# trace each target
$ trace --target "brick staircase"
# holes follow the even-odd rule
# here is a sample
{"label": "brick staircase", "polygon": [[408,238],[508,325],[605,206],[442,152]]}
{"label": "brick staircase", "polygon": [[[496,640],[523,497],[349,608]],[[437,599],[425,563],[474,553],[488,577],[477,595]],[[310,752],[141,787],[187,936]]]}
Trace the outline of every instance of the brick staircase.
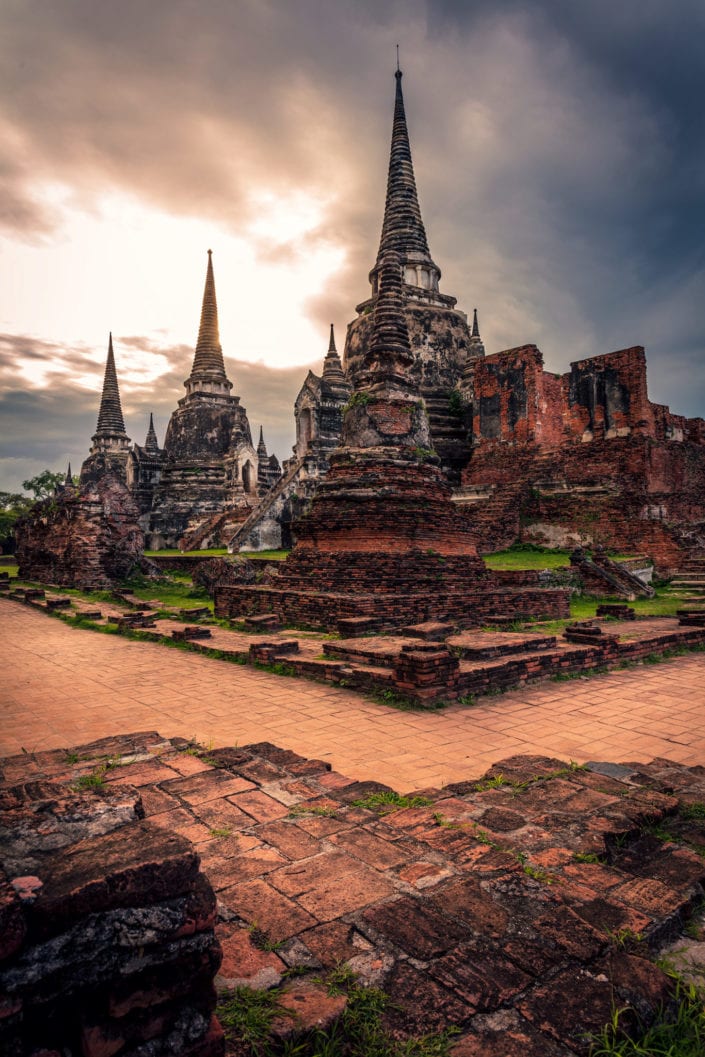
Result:
{"label": "brick staircase", "polygon": [[290,467],[286,473],[273,488],[268,491],[247,517],[239,525],[227,543],[228,549],[231,553],[236,553],[259,523],[271,510],[274,505],[292,485],[298,476],[305,462],[305,458],[298,458]]}

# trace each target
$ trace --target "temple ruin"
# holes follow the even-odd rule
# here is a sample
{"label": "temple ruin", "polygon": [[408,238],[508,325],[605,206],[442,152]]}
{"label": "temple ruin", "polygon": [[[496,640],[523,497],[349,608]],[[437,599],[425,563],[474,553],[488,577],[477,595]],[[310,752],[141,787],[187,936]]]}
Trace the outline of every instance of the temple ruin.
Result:
{"label": "temple ruin", "polygon": [[[486,554],[520,540],[556,547],[595,546],[652,556],[660,573],[666,574],[705,550],[705,420],[680,417],[648,399],[644,348],[639,346],[577,361],[563,377],[544,370],[542,353],[532,344],[486,356],[475,308],[471,327],[453,298],[439,291],[440,270],[431,256],[418,200],[403,99],[401,71],[397,70],[392,138],[382,232],[376,262],[370,274],[371,297],[361,303],[346,335],[343,377],[356,388],[370,343],[383,259],[390,252],[398,253],[401,276],[401,301],[412,353],[409,374],[427,410],[432,448],[453,491],[453,501],[471,526],[478,549]],[[317,377],[309,373],[296,403],[297,440],[287,482],[281,482],[279,501],[267,498],[229,543],[230,550],[290,545],[296,513],[306,511],[312,491],[296,487],[303,476],[302,461],[317,457],[320,445],[315,425],[326,410]],[[310,487],[327,468],[319,462]],[[339,435],[343,421],[331,419]]]}
{"label": "temple ruin", "polygon": [[402,273],[399,254],[390,249],[383,257],[377,276],[378,286],[368,347],[357,368],[357,387],[345,407],[340,445],[330,458],[330,469],[316,491],[310,510],[295,526],[297,543],[272,584],[225,586],[216,592],[216,612],[221,616],[271,612],[284,622],[336,628],[341,617],[372,621],[376,630],[437,619],[475,622],[478,616],[509,608],[516,613],[564,616],[568,613],[567,594],[561,590],[529,591],[499,585],[478,556],[470,524],[451,502],[450,487],[431,444],[431,431],[408,334],[402,294]]}
{"label": "temple ruin", "polygon": [[435,454],[459,515],[466,521],[477,549],[485,554],[518,540],[559,547],[598,547],[651,556],[662,575],[705,552],[705,420],[684,418],[648,400],[645,351],[639,346],[575,362],[563,376],[545,371],[540,350],[531,343],[486,356],[475,308],[471,325],[453,297],[440,291],[441,271],[431,255],[418,199],[402,90],[402,72],[397,70],[386,198],[378,253],[369,277],[372,291],[348,326],[342,363],[335,345],[333,325],[321,375],[310,370],[295,401],[296,440],[292,457],[282,464],[267,452],[262,431],[255,450],[247,416],[226,374],[219,334],[214,275],[210,251],[197,345],[185,394],[171,418],[162,449],[151,422],[144,445],[131,445],[122,415],[111,335],[97,429],[80,477],[83,485],[110,473],[124,481],[135,499],[148,546],[196,549],[227,544],[231,551],[291,547],[301,535],[299,528],[342,436],[344,413],[353,392],[363,392],[383,265],[395,253],[400,274],[400,302],[411,358],[404,370],[418,400],[423,402],[428,428],[427,449]]}

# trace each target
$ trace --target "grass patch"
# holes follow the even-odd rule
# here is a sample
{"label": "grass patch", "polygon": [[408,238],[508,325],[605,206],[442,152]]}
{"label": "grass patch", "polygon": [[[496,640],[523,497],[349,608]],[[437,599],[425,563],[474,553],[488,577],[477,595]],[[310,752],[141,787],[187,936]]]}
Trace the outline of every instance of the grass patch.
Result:
{"label": "grass patch", "polygon": [[191,551],[181,551],[177,548],[168,548],[160,550],[145,550],[143,554],[147,557],[164,557],[168,556],[197,557],[222,556],[228,554],[227,548],[213,548]]}
{"label": "grass patch", "polygon": [[336,812],[333,808],[313,805],[309,806],[305,804],[298,804],[289,808],[288,817],[314,816],[336,818]]}
{"label": "grass patch", "polygon": [[593,1039],[589,1057],[701,1057],[705,1051],[705,1007],[702,993],[692,984],[687,985],[678,979],[676,995],[676,1005],[673,1012],[661,1011],[652,1025],[645,1027],[641,1025],[635,1030],[627,1026],[633,1015],[630,1011],[615,1009],[612,1019],[599,1036]]}
{"label": "grass patch", "polygon": [[218,1004],[217,1014],[229,1042],[239,1041],[249,1045],[253,1055],[265,1055],[271,1052],[268,1042],[273,1021],[280,1016],[294,1017],[292,1011],[283,1006],[280,1001],[280,993],[278,989],[268,991],[254,990],[247,987],[237,987],[231,996]]}
{"label": "grass patch", "polygon": [[561,550],[552,550],[537,548],[529,550],[510,548],[506,550],[487,555],[483,555],[483,559],[488,568],[495,570],[506,570],[510,571],[556,569],[570,568],[569,551]]}
{"label": "grass patch", "polygon": [[387,813],[398,809],[429,806],[434,802],[425,796],[403,796],[391,790],[371,794],[367,797],[352,801],[352,806],[382,813]]}
{"label": "grass patch", "polygon": [[270,1038],[274,1019],[283,1015],[295,1020],[295,1014],[282,1005],[280,988],[267,991],[252,991],[247,988],[239,988],[228,998],[220,1001],[216,1012],[230,1043],[248,1044],[251,1057],[327,1057],[449,1057],[450,1047],[458,1029],[451,1027],[440,1033],[401,1041],[393,1039],[383,1024],[383,1014],[390,1004],[389,998],[381,989],[359,985],[355,974],[345,964],[331,971],[327,978],[315,982],[325,985],[330,995],[346,995],[347,1003],[338,1021],[328,1029],[316,1029],[298,1038],[276,1042]]}

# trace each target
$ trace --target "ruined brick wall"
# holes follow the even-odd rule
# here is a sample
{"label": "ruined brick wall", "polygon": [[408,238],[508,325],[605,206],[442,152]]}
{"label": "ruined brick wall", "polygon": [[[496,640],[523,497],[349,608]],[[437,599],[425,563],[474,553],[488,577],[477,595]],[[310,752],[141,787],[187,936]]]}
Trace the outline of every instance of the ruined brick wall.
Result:
{"label": "ruined brick wall", "polygon": [[587,441],[594,439],[625,436],[633,432],[651,436],[655,436],[653,411],[647,394],[645,350],[642,346],[630,348],[572,363],[570,370],[562,379],[566,437]]}
{"label": "ruined brick wall", "polygon": [[560,442],[562,429],[561,388],[560,380],[556,376],[543,372],[543,356],[535,345],[525,345],[477,360],[474,375],[473,436],[475,444],[500,443],[536,443],[547,446]]}
{"label": "ruined brick wall", "polygon": [[463,488],[488,491],[486,502],[458,502],[475,533],[478,549],[485,554],[519,539],[560,547],[602,545],[622,551],[646,553],[655,560],[661,573],[676,569],[686,553],[705,545],[705,422],[673,414],[666,406],[649,403],[644,348],[635,347],[574,363],[560,379],[543,371],[541,354],[535,346],[525,346],[479,360],[476,366],[472,458],[462,477]]}
{"label": "ruined brick wall", "polygon": [[91,589],[107,587],[129,575],[134,569],[144,550],[144,538],[138,523],[139,512],[134,500],[124,484],[114,477],[106,476],[89,488],[63,490],[54,497],[39,504],[17,524],[17,554],[20,576],[26,579],[72,587]]}

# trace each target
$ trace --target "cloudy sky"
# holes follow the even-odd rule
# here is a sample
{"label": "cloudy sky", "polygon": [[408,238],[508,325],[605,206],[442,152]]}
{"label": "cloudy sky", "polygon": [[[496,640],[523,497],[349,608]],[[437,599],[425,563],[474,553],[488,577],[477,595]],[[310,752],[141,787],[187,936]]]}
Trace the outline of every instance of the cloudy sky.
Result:
{"label": "cloudy sky", "polygon": [[694,0],[306,0],[0,0],[0,488],[16,490],[23,479],[46,467],[80,466],[95,427],[108,335],[112,328],[128,434],[142,443],[152,409],[160,442],[191,365],[208,249],[212,247],[226,367],[256,432],[262,422],[270,451],[287,458],[294,437],[292,403],[309,366],[319,370],[333,320],[340,350],[356,304],[366,297],[381,226],[394,91],[395,45],[400,43],[405,98],[420,201],[433,256],[443,271],[441,286],[466,312],[477,306],[488,353],[530,341],[541,347],[548,370],[564,371],[572,360],[635,344],[646,345],[651,398],[687,415],[705,414],[705,60],[705,5]]}

